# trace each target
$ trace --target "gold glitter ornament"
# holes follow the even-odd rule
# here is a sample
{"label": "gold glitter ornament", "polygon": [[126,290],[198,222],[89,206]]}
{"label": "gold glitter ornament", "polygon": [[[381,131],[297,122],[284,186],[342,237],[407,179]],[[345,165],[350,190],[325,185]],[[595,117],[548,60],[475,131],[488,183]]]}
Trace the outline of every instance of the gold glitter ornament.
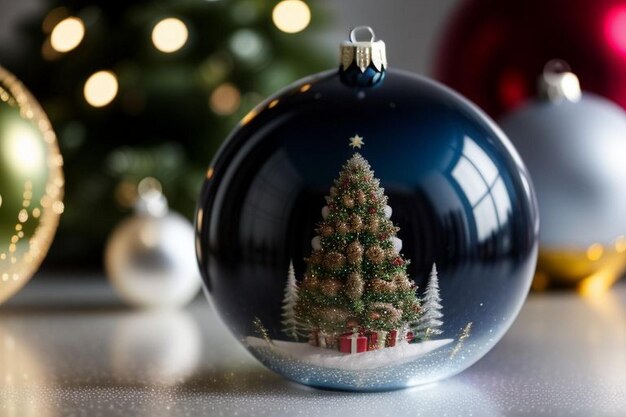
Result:
{"label": "gold glitter ornament", "polygon": [[310,256],[308,259],[308,262],[313,265],[319,265],[322,263],[323,259],[323,253],[320,251],[314,251]]}
{"label": "gold glitter ornament", "polygon": [[324,295],[329,296],[336,296],[341,289],[342,285],[341,281],[336,279],[332,278],[330,279],[325,279],[321,281],[320,286],[321,291]]}
{"label": "gold glitter ornament", "polygon": [[366,254],[366,256],[372,263],[377,264],[381,263],[383,261],[385,253],[384,252],[379,246],[375,245],[367,249]]}
{"label": "gold glitter ornament", "polygon": [[359,215],[353,214],[350,218],[350,228],[355,232],[359,232],[362,230],[363,226],[363,221]]}
{"label": "gold glitter ornament", "polygon": [[306,289],[311,291],[317,289],[319,286],[319,280],[315,277],[310,275],[306,275],[302,283],[302,288]]}
{"label": "gold glitter ornament", "polygon": [[398,274],[393,277],[393,282],[397,288],[403,291],[408,291],[412,289],[412,285],[405,274]]}
{"label": "gold glitter ornament", "polygon": [[354,206],[354,200],[352,197],[348,196],[344,196],[342,200],[343,200],[343,205],[347,208],[353,208]]}
{"label": "gold glitter ornament", "polygon": [[53,239],[64,206],[62,201],[64,181],[62,170],[63,161],[58,148],[55,134],[47,117],[38,103],[16,77],[0,67],[0,304],[22,288],[36,271],[46,254]]}
{"label": "gold glitter ornament", "polygon": [[378,218],[374,217],[372,217],[369,222],[368,224],[368,228],[369,232],[374,233],[378,232],[379,230],[379,222]]}
{"label": "gold glitter ornament", "polygon": [[352,300],[358,299],[362,296],[364,289],[364,283],[361,274],[356,272],[352,272],[348,275],[344,291],[347,296]]}
{"label": "gold glitter ornament", "polygon": [[319,231],[322,236],[327,237],[332,236],[334,232],[334,230],[331,226],[327,225],[323,225],[325,226],[320,227]]}
{"label": "gold glitter ornament", "polygon": [[361,190],[358,190],[356,194],[356,200],[359,205],[364,205],[366,202],[366,197],[365,193]]}
{"label": "gold glitter ornament", "polygon": [[370,286],[373,292],[380,293],[393,293],[396,289],[396,287],[393,282],[389,282],[381,279],[380,278],[376,278],[370,282]]}
{"label": "gold glitter ornament", "polygon": [[347,246],[347,257],[349,262],[353,264],[362,262],[363,249],[362,245],[356,240]]}
{"label": "gold glitter ornament", "polygon": [[397,251],[393,248],[389,248],[385,250],[385,258],[390,259],[394,259],[398,257],[399,255],[398,251]]}
{"label": "gold glitter ornament", "polygon": [[328,269],[335,270],[342,268],[345,264],[345,256],[337,252],[329,252],[325,257],[325,265]]}
{"label": "gold glitter ornament", "polygon": [[345,235],[349,232],[349,228],[347,224],[344,222],[339,222],[336,226],[336,228],[337,232],[341,235]]}

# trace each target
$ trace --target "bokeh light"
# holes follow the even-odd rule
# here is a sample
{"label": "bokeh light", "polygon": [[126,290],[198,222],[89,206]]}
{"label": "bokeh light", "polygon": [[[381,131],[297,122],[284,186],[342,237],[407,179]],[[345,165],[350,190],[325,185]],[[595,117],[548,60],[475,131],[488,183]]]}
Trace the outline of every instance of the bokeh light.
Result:
{"label": "bokeh light", "polygon": [[233,85],[229,83],[225,83],[218,86],[212,93],[209,101],[211,109],[217,114],[222,115],[229,115],[235,112],[239,108],[241,101],[241,95],[239,90]]}
{"label": "bokeh light", "polygon": [[50,42],[53,49],[63,53],[71,51],[79,45],[83,39],[85,34],[85,27],[83,21],[76,17],[67,17],[58,23],[53,29],[50,36]]}
{"label": "bokeh light", "polygon": [[604,246],[598,243],[594,243],[588,247],[586,254],[588,259],[592,261],[596,261],[600,259],[604,252]]}
{"label": "bokeh light", "polygon": [[155,47],[161,52],[170,53],[174,52],[182,48],[188,40],[188,29],[184,22],[176,18],[167,18],[158,22],[154,27],[152,33],[152,41]]}
{"label": "bokeh light", "polygon": [[235,55],[242,59],[253,62],[258,61],[263,58],[263,53],[264,43],[260,36],[254,31],[247,29],[240,29],[233,34],[229,42],[230,48]]}
{"label": "bokeh light", "polygon": [[275,25],[281,31],[288,33],[296,33],[302,31],[309,25],[311,18],[311,13],[307,4],[300,0],[283,0],[274,7],[272,14],[272,18]]}
{"label": "bokeh light", "polygon": [[115,74],[109,71],[98,71],[90,76],[87,80],[84,86],[84,97],[89,104],[94,107],[102,107],[108,104],[116,97],[118,90],[118,82]]}

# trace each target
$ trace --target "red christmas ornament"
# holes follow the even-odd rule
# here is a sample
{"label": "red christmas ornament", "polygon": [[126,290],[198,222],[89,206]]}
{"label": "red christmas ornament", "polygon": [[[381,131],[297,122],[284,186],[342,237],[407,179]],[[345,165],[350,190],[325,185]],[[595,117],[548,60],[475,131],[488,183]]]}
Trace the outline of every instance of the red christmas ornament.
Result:
{"label": "red christmas ornament", "polygon": [[436,77],[472,100],[493,117],[497,117],[516,107],[535,94],[537,81],[546,62],[552,59],[562,59],[569,63],[585,89],[607,97],[626,108],[626,0],[468,0],[461,4],[450,21],[442,39],[436,59]]}
{"label": "red christmas ornament", "polygon": [[393,265],[396,266],[402,266],[404,264],[404,260],[400,257],[396,257],[392,262]]}
{"label": "red christmas ornament", "polygon": [[376,208],[374,207],[370,207],[369,209],[369,213],[371,214],[375,214],[376,212]]}

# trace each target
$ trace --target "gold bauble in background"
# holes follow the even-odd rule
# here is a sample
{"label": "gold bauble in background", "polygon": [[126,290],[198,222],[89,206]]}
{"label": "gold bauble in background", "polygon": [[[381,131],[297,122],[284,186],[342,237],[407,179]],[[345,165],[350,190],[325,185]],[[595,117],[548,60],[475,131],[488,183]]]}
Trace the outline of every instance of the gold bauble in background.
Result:
{"label": "gold bauble in background", "polygon": [[12,296],[29,280],[41,263],[51,243],[64,207],[62,202],[64,181],[62,170],[63,161],[50,122],[37,102],[21,83],[10,73],[0,67],[0,304]]}
{"label": "gold bauble in background", "polygon": [[598,296],[607,290],[616,281],[620,278],[626,266],[626,240],[623,236],[619,236],[612,245],[602,245],[598,243],[591,244],[586,250],[566,249],[552,249],[540,248],[539,252],[537,268],[532,286],[536,290],[541,290],[551,287],[575,287],[580,295],[587,296]]}

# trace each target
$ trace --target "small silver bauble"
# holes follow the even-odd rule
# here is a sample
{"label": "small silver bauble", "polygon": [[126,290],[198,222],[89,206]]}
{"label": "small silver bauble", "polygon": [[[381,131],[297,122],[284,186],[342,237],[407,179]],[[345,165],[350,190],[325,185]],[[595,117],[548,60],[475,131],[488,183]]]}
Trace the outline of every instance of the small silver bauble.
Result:
{"label": "small silver bauble", "polygon": [[135,215],[123,220],[113,231],[107,244],[105,256],[105,267],[114,289],[123,300],[132,305],[142,307],[173,307],[185,305],[193,299],[199,291],[201,284],[197,268],[193,243],[194,234],[192,224],[181,215],[167,210],[167,203],[160,191],[148,193],[140,198]]}

